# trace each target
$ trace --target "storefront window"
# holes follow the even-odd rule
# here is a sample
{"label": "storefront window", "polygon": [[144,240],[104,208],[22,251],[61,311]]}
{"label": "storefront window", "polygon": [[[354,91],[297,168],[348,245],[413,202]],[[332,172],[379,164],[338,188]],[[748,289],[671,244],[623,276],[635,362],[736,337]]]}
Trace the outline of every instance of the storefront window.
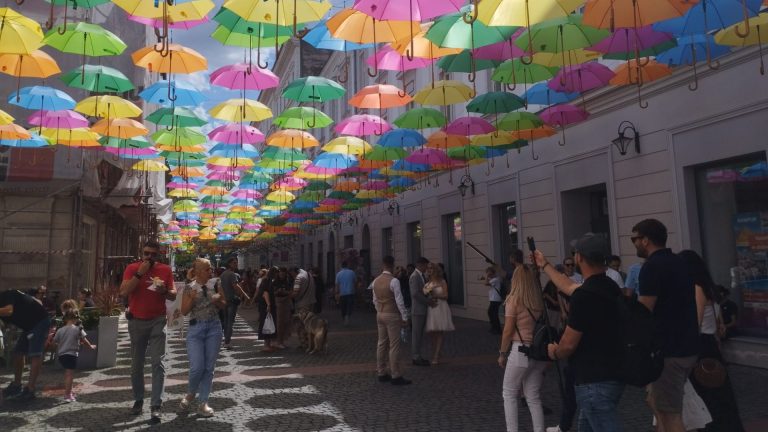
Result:
{"label": "storefront window", "polygon": [[422,228],[420,222],[412,222],[407,225],[408,255],[408,263],[414,263],[422,254],[421,250],[421,246]]}
{"label": "storefront window", "polygon": [[464,286],[463,259],[462,252],[463,248],[462,239],[462,221],[460,213],[456,213],[443,216],[444,236],[444,242],[445,246],[443,260],[446,272],[445,277],[448,284],[449,296],[448,302],[453,305],[464,305]]}
{"label": "storefront window", "polygon": [[703,251],[715,282],[731,289],[731,298],[739,305],[738,334],[768,337],[768,198],[768,166],[764,153],[752,156],[696,167],[695,173],[699,218]]}

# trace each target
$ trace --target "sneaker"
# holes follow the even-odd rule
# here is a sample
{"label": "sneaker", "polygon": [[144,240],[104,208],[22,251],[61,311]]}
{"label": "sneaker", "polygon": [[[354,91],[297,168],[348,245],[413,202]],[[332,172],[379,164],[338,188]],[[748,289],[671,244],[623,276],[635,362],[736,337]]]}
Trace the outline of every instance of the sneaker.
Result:
{"label": "sneaker", "polygon": [[139,401],[135,401],[131,409],[130,413],[135,416],[141,414],[143,410],[143,400]]}
{"label": "sneaker", "polygon": [[384,374],[386,375],[379,375],[378,377],[378,381],[383,383],[384,382],[388,382],[392,380],[391,376],[388,374]]}
{"label": "sneaker", "polygon": [[559,426],[560,425],[552,427],[547,427],[546,430],[546,432],[563,432]]}
{"label": "sneaker", "polygon": [[30,390],[28,387],[24,387],[24,388],[21,393],[16,396],[16,400],[21,401],[30,401],[36,398],[36,396],[34,390]]}
{"label": "sneaker", "polygon": [[412,383],[412,381],[404,378],[405,377],[399,376],[401,377],[394,378],[391,380],[391,384],[394,385],[408,385]]}
{"label": "sneaker", "polygon": [[155,406],[151,407],[151,421],[156,422],[160,422],[161,418],[161,407],[159,406]]}
{"label": "sneaker", "polygon": [[212,417],[214,414],[214,410],[210,407],[209,407],[207,403],[203,402],[204,403],[201,403],[198,410],[198,414],[203,417]]}
{"label": "sneaker", "polygon": [[185,396],[183,396],[179,404],[180,408],[182,411],[186,411],[189,409],[191,401]]}
{"label": "sneaker", "polygon": [[2,396],[7,399],[15,397],[22,393],[22,385],[14,382],[11,382],[2,392]]}
{"label": "sneaker", "polygon": [[64,401],[68,403],[75,402],[76,402],[76,398],[74,393],[70,392],[65,397]]}
{"label": "sneaker", "polygon": [[226,343],[224,344],[223,345],[223,349],[226,350],[231,350],[231,345],[230,343]]}

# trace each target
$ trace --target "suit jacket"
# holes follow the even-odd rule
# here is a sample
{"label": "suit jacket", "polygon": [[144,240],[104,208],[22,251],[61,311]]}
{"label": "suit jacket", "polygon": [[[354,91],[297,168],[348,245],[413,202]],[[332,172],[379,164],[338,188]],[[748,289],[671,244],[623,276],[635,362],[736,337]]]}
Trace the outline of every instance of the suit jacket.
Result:
{"label": "suit jacket", "polygon": [[411,298],[412,315],[426,315],[428,307],[429,299],[424,295],[423,290],[425,283],[423,275],[416,269],[411,275],[409,279],[409,286]]}

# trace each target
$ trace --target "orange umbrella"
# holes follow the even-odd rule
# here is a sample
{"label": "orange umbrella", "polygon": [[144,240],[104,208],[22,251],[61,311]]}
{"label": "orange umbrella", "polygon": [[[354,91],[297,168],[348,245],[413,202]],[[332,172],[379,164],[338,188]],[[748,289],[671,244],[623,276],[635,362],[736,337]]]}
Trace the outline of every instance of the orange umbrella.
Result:
{"label": "orange umbrella", "polygon": [[131,55],[133,61],[137,66],[145,68],[150,72],[169,73],[178,73],[187,74],[207,70],[208,66],[206,58],[196,51],[178,44],[168,44],[167,51],[158,52],[155,45],[151,45],[138,50]]}
{"label": "orange umbrella", "polygon": [[35,50],[27,54],[16,54],[10,53],[0,54],[0,72],[9,75],[17,77],[17,91],[20,87],[21,77],[40,78],[45,78],[61,72],[59,67],[55,60],[46,53],[40,50]]}
{"label": "orange umbrella", "polygon": [[113,119],[101,119],[91,127],[91,130],[102,135],[126,139],[147,134],[149,131],[143,124],[135,120],[127,118],[115,118]]}
{"label": "orange umbrella", "polygon": [[311,134],[305,131],[293,129],[286,129],[284,130],[280,130],[270,135],[266,139],[266,143],[271,146],[295,149],[304,149],[319,146],[319,141]]}
{"label": "orange umbrella", "polygon": [[469,138],[465,136],[449,134],[443,131],[437,131],[428,137],[426,147],[446,150],[445,149],[449,148],[462,147],[470,144]]}
{"label": "orange umbrella", "polygon": [[636,85],[638,92],[638,103],[641,108],[647,108],[648,102],[642,101],[641,94],[641,88],[644,83],[654,81],[672,74],[671,68],[667,65],[658,63],[654,60],[643,59],[639,60],[633,59],[622,64],[614,71],[616,74],[608,83],[618,86],[629,85]]}
{"label": "orange umbrella", "polygon": [[371,171],[389,166],[393,162],[389,161],[382,161],[368,160],[360,158],[358,164],[355,168],[360,171]]}
{"label": "orange umbrella", "polygon": [[178,166],[172,170],[171,170],[170,174],[173,176],[178,176],[187,178],[194,177],[204,177],[206,173],[204,169],[200,168],[183,166]]}
{"label": "orange umbrella", "polygon": [[27,130],[20,126],[12,123],[10,124],[0,126],[0,140],[11,140],[28,139],[32,136]]}
{"label": "orange umbrella", "polygon": [[349,100],[349,104],[359,108],[376,109],[380,109],[403,106],[411,102],[412,98],[406,93],[393,85],[383,84],[376,84],[365,87],[358,92]]}
{"label": "orange umbrella", "polygon": [[618,28],[636,28],[649,25],[656,22],[682,16],[698,2],[687,0],[663,0],[649,1],[627,0],[588,0],[585,5],[584,14],[582,24],[593,27],[614,30]]}
{"label": "orange umbrella", "polygon": [[513,140],[524,140],[529,141],[532,157],[534,160],[538,160],[539,156],[534,153],[534,147],[533,143],[535,139],[543,138],[555,135],[556,131],[551,127],[547,125],[543,125],[538,127],[530,129],[524,129],[511,132],[510,137]]}
{"label": "orange umbrella", "polygon": [[334,185],[333,189],[337,191],[350,192],[354,192],[360,189],[361,186],[359,182],[352,180],[343,180],[338,182]]}
{"label": "orange umbrella", "polygon": [[425,37],[426,33],[432,24],[422,24],[419,32],[412,37],[410,37],[406,34],[399,35],[395,41],[391,43],[392,48],[400,54],[406,56],[410,59],[415,58],[421,58],[434,59],[449,55],[462,53],[462,49],[456,48],[444,48],[437,45]]}

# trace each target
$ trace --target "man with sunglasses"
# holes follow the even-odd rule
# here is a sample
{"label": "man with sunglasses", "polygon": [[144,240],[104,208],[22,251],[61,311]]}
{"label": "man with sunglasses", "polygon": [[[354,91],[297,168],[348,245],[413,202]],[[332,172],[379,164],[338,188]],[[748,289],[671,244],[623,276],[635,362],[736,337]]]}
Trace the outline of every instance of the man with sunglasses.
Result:
{"label": "man with sunglasses", "polygon": [[576,272],[575,262],[573,257],[567,257],[563,262],[564,274],[575,283],[579,284],[583,283],[584,280],[581,274]]}
{"label": "man with sunglasses", "polygon": [[129,310],[126,314],[131,345],[132,368],[131,373],[131,381],[135,403],[131,411],[132,415],[138,415],[142,412],[144,395],[144,365],[148,347],[152,366],[151,416],[152,422],[159,422],[161,418],[161,409],[165,375],[166,323],[166,300],[174,300],[176,296],[173,276],[170,266],[157,262],[160,246],[155,240],[149,240],[144,245],[142,252],[142,260],[131,264],[125,270],[119,294],[129,297]]}

